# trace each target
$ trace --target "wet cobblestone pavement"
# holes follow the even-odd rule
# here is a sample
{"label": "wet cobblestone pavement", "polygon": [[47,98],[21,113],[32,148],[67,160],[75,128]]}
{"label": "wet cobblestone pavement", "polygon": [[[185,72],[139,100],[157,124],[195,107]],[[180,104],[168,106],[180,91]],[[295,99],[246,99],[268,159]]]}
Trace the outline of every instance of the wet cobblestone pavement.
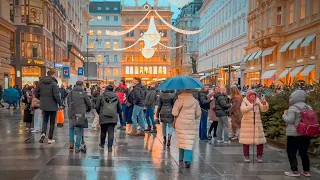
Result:
{"label": "wet cobblestone pavement", "polygon": [[[26,131],[20,110],[14,110],[0,109],[0,180],[23,180],[27,179],[44,180],[96,180],[100,179],[107,180],[153,180],[157,179],[166,180],[274,180],[301,179],[307,179],[303,177],[297,178],[290,178],[283,175],[284,170],[289,170],[289,166],[285,151],[274,148],[269,145],[265,145],[264,164],[253,163],[247,164],[243,162],[242,150],[242,146],[235,141],[229,145],[217,144],[213,142],[197,141],[193,154],[193,162],[190,169],[186,169],[183,163],[179,163],[178,158],[178,148],[176,147],[175,136],[173,136],[173,142],[171,148],[164,148],[162,141],[162,136],[160,127],[157,135],[150,134],[143,137],[131,137],[126,135],[124,131],[116,130],[115,143],[113,152],[101,151],[98,146],[99,140],[99,131],[92,132],[86,130],[85,135],[85,139],[88,149],[86,154],[81,153],[76,154],[68,149],[69,145],[68,140],[68,122],[64,128],[55,128],[55,133],[54,137],[58,143],[50,145],[46,143],[42,144],[39,143],[40,134],[32,134]],[[313,177],[308,179],[320,180],[319,169],[314,168],[320,164],[320,159],[312,158],[311,161],[313,167],[312,172]]]}

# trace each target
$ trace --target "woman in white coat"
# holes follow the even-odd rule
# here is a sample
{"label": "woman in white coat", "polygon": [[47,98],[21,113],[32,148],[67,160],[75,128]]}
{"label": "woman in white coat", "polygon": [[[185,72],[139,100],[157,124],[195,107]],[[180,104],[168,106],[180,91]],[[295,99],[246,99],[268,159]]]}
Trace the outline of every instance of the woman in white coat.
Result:
{"label": "woman in white coat", "polygon": [[241,126],[239,142],[241,144],[243,144],[243,150],[245,158],[245,162],[249,163],[250,162],[249,153],[249,146],[252,144],[257,145],[257,151],[258,163],[262,163],[263,148],[263,144],[265,144],[266,140],[261,119],[260,114],[260,112],[267,112],[269,108],[269,106],[264,97],[260,100],[257,96],[256,92],[252,91],[248,91],[247,95],[246,96],[243,100],[240,108],[243,115],[241,122]]}
{"label": "woman in white coat", "polygon": [[173,116],[176,117],[174,124],[176,131],[179,150],[179,160],[180,162],[184,160],[187,168],[191,168],[190,167],[192,160],[192,152],[195,139],[196,131],[196,119],[199,119],[201,115],[201,109],[198,101],[193,97],[192,93],[188,90],[184,90],[178,97],[174,105],[172,112]]}

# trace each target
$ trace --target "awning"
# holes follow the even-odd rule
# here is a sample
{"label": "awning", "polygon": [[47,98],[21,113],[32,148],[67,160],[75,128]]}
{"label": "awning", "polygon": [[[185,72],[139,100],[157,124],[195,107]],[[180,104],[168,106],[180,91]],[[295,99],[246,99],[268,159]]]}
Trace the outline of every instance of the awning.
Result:
{"label": "awning", "polygon": [[290,41],[288,42],[283,45],[279,51],[281,52],[285,52],[290,45],[291,45],[292,41]]}
{"label": "awning", "polygon": [[250,54],[246,55],[246,57],[244,59],[244,61],[247,61],[248,59],[251,55],[252,54]]}
{"label": "awning", "polygon": [[302,40],[302,38],[297,40],[290,46],[289,50],[295,50],[301,42]]}
{"label": "awning", "polygon": [[272,77],[275,73],[277,70],[269,70],[265,72],[261,77],[261,79],[268,79],[272,78]]}
{"label": "awning", "polygon": [[317,35],[310,35],[312,36],[308,36],[305,41],[301,44],[301,48],[302,47],[308,46],[315,37]]}
{"label": "awning", "polygon": [[255,56],[258,52],[254,52],[256,53],[252,53],[251,55],[248,59],[248,61],[249,61],[253,60]]}
{"label": "awning", "polygon": [[264,56],[272,54],[272,53],[274,50],[276,46],[274,46],[269,48],[268,48],[262,52],[262,56]]}
{"label": "awning", "polygon": [[315,65],[308,65],[310,66],[306,66],[308,67],[304,69],[300,75],[303,76],[308,76],[311,71],[315,68]]}
{"label": "awning", "polygon": [[262,51],[260,51],[255,55],[254,59],[260,58],[262,53]]}
{"label": "awning", "polygon": [[298,67],[297,67],[292,71],[291,76],[293,77],[297,76],[297,75],[304,67],[305,66],[300,66]]}
{"label": "awning", "polygon": [[279,78],[285,78],[287,75],[292,69],[293,68],[286,68],[279,76]]}

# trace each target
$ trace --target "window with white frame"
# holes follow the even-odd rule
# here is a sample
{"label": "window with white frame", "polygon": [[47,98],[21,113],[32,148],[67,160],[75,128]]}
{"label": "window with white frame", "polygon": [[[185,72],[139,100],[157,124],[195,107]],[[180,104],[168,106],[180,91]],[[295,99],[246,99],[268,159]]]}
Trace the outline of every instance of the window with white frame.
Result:
{"label": "window with white frame", "polygon": [[277,26],[281,26],[282,24],[282,7],[277,7],[277,18],[276,16],[277,20],[276,18],[276,24]]}
{"label": "window with white frame", "polygon": [[109,55],[105,55],[105,62],[109,63],[110,62]]}
{"label": "window with white frame", "polygon": [[106,48],[109,49],[110,49],[110,42],[106,42]]}
{"label": "window with white frame", "polygon": [[97,16],[97,20],[100,21],[101,21],[102,17],[101,16]]}
{"label": "window with white frame", "polygon": [[117,63],[118,61],[118,55],[114,55],[114,62]]}
{"label": "window with white frame", "polygon": [[114,42],[114,49],[118,49],[118,42]]}

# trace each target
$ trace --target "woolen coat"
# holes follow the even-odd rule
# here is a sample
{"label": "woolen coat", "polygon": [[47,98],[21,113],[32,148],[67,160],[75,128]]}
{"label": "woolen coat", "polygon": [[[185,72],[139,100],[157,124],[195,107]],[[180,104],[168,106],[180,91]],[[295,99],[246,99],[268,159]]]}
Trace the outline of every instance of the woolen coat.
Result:
{"label": "woolen coat", "polygon": [[[220,119],[216,116],[215,109],[215,99],[213,99],[210,103],[210,109],[208,110],[208,114],[209,120],[213,121],[217,121]],[[214,93],[210,93],[208,96],[209,100],[211,97],[214,97]]]}
{"label": "woolen coat", "polygon": [[239,128],[241,127],[241,123],[242,115],[240,108],[241,108],[242,98],[241,96],[236,96],[238,97],[233,97],[231,100],[232,105],[230,109],[230,114],[232,126],[234,128]]}
{"label": "woolen coat", "polygon": [[194,144],[197,126],[196,125],[196,120],[200,118],[201,114],[201,109],[198,100],[195,99],[191,93],[183,93],[178,96],[178,98],[175,103],[172,112],[173,116],[176,117],[175,127],[177,136],[178,146],[180,148],[187,150],[192,150]]}
{"label": "woolen coat", "polygon": [[[255,144],[257,145],[266,143],[266,140],[260,115],[260,112],[267,112],[269,108],[269,106],[267,102],[266,105],[263,105],[258,97],[256,99],[256,103],[255,108],[254,105],[246,98],[244,98],[241,105],[241,111],[243,114],[242,120],[241,121],[241,125],[239,141],[240,144],[247,144],[245,145]],[[254,124],[254,113],[253,108],[254,106],[255,112],[255,127]]]}

